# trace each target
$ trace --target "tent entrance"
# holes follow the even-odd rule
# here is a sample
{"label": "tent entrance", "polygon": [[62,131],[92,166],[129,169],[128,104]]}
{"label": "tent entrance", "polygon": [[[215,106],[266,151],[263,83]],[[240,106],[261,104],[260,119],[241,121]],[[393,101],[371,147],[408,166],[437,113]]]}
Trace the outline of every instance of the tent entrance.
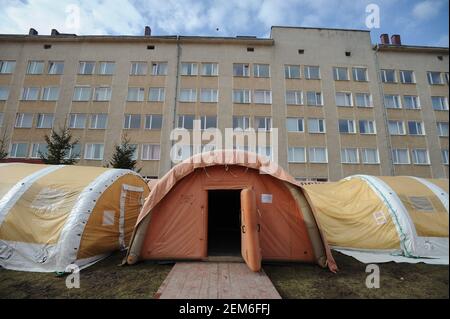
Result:
{"label": "tent entrance", "polygon": [[241,250],[240,214],[241,210],[240,194],[241,190],[208,190],[208,256],[240,256]]}

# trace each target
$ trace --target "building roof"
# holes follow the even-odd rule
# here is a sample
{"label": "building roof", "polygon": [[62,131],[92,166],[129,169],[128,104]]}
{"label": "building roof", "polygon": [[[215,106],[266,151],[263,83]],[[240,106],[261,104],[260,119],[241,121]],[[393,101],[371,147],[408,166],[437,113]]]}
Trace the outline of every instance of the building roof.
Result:
{"label": "building roof", "polygon": [[449,51],[449,47],[443,47],[423,46],[407,45],[401,44],[403,45],[383,44],[376,44],[373,49],[379,51],[402,52],[425,53],[430,53],[447,54],[448,56]]}

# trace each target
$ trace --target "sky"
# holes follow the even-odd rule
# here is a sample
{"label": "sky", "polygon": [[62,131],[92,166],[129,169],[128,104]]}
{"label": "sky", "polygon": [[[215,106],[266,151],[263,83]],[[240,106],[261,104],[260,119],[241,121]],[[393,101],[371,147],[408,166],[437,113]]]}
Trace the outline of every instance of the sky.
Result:
{"label": "sky", "polygon": [[372,42],[377,44],[380,33],[401,34],[403,44],[435,46],[449,46],[449,0],[179,0],[0,0],[0,34],[27,34],[30,27],[35,28],[41,34],[50,34],[52,27],[63,33],[75,33],[79,35],[143,35],[144,25],[150,25],[153,35],[192,35],[225,36],[249,35],[261,37],[270,37],[270,27],[274,25],[312,27],[361,29],[371,31]]}

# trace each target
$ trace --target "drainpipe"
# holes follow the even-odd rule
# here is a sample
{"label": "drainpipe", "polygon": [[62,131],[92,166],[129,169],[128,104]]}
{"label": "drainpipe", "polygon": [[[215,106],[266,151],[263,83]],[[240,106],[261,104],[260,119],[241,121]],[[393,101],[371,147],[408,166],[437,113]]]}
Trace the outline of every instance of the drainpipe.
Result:
{"label": "drainpipe", "polygon": [[[177,107],[178,99],[179,77],[180,61],[182,50],[180,42],[180,37],[181,36],[177,35],[177,51],[176,72],[176,79],[175,88],[174,103],[173,112],[172,129],[175,130],[176,126]],[[172,149],[176,141],[172,140],[171,141],[171,149]],[[170,162],[171,169],[174,165],[174,164],[172,160]]]}

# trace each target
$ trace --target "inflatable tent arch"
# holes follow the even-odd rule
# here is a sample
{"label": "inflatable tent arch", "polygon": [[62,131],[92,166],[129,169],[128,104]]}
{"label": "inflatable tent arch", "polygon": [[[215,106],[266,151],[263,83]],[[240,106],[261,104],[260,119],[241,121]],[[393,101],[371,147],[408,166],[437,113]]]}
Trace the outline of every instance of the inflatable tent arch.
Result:
{"label": "inflatable tent arch", "polygon": [[64,272],[69,264],[74,263],[81,267],[89,265],[113,251],[127,247],[144,199],[149,193],[147,185],[139,175],[129,170],[96,167],[10,163],[0,165],[0,266],[8,269],[28,271],[49,272]]}
{"label": "inflatable tent arch", "polygon": [[[241,254],[252,271],[259,271],[261,260],[314,262],[333,271],[337,269],[329,248],[304,197],[300,188],[296,181],[282,169],[252,153],[237,151],[220,150],[209,153],[198,154],[173,167],[153,188],[144,205],[135,228],[127,255],[127,264],[133,264],[140,260],[201,260],[213,255]],[[222,247],[223,243],[234,243],[229,245],[234,247]],[[248,161],[250,157],[256,161]],[[228,231],[225,237],[220,237]]]}

